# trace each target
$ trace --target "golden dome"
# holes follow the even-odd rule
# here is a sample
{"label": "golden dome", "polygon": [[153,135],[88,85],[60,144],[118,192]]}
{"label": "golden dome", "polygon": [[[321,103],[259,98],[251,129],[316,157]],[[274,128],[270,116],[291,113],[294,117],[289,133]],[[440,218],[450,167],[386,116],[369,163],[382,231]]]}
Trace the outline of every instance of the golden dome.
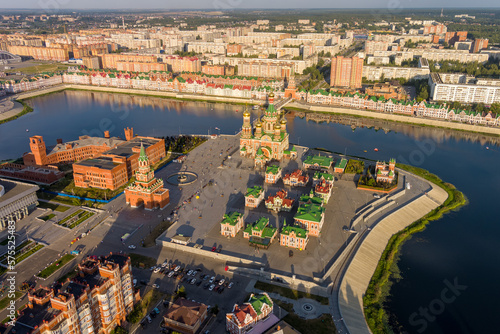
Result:
{"label": "golden dome", "polygon": [[250,117],[250,112],[247,110],[245,110],[243,114],[244,117]]}
{"label": "golden dome", "polygon": [[281,129],[280,125],[277,123],[276,123],[274,127],[276,129]]}
{"label": "golden dome", "polygon": [[274,94],[272,91],[269,95],[269,98],[274,98]]}
{"label": "golden dome", "polygon": [[257,122],[256,127],[262,127],[262,124],[259,122],[261,121]]}
{"label": "golden dome", "polygon": [[283,117],[280,122],[282,124],[286,124],[287,122]]}

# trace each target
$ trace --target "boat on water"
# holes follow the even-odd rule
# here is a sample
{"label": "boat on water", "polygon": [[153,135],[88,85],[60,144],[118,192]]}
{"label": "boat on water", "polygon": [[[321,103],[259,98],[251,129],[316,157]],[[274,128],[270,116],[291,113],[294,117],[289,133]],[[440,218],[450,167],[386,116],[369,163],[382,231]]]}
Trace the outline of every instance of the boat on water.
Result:
{"label": "boat on water", "polygon": [[257,105],[255,105],[251,108],[254,110],[258,110],[259,108],[259,106]]}
{"label": "boat on water", "polygon": [[365,154],[367,151],[368,150],[364,150]]}
{"label": "boat on water", "polygon": [[487,145],[486,149],[489,150],[489,147]]}
{"label": "boat on water", "polygon": [[377,152],[380,150],[378,148],[374,148],[374,151]]}
{"label": "boat on water", "polygon": [[29,129],[26,129],[26,132],[29,132]]}

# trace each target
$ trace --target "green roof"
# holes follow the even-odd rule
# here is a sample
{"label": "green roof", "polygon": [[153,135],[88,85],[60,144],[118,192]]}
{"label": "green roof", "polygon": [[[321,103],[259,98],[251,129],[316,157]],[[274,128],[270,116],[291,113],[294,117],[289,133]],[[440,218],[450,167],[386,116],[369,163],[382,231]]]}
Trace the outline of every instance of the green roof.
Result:
{"label": "green roof", "polygon": [[318,171],[314,173],[313,179],[319,179],[323,178],[328,181],[333,181],[334,177],[332,174],[320,172]]}
{"label": "green roof", "polygon": [[269,227],[265,227],[262,233],[262,238],[270,238],[274,235],[276,234],[277,228]]}
{"label": "green roof", "polygon": [[308,164],[312,165],[317,164],[321,167],[325,168],[329,168],[331,165],[333,161],[333,159],[329,157],[323,156],[309,156],[305,159],[304,164]]}
{"label": "green roof", "polygon": [[141,141],[140,157],[139,155],[138,161],[143,162],[149,161],[148,160],[148,158],[145,152],[145,150],[142,142]]}
{"label": "green roof", "polygon": [[252,226],[253,231],[254,230],[261,231],[267,226],[269,222],[269,218],[264,217],[260,217]]}
{"label": "green roof", "polygon": [[259,197],[259,196],[263,190],[261,186],[253,186],[255,187],[248,188],[245,197],[250,196],[257,197],[255,198]]}
{"label": "green roof", "polygon": [[271,165],[266,168],[266,174],[269,173],[276,175],[278,174],[278,172],[282,169],[278,166],[274,165]]}
{"label": "green roof", "polygon": [[320,205],[324,204],[323,203],[323,199],[319,197],[315,196],[313,191],[312,188],[310,194],[305,194],[300,196],[299,201],[299,202],[304,203],[310,203]]}
{"label": "green roof", "polygon": [[259,316],[262,312],[262,308],[264,304],[267,304],[271,309],[273,306],[273,302],[264,294],[254,294],[249,300],[249,302],[257,314]]}
{"label": "green roof", "polygon": [[335,168],[338,168],[345,169],[345,168],[347,164],[348,160],[344,158],[343,158],[335,164]]}
{"label": "green roof", "polygon": [[237,212],[232,212],[228,214],[225,214],[223,217],[223,221],[222,219],[221,224],[228,224],[232,226],[235,226],[238,222],[239,218],[243,216],[241,213]]}
{"label": "green roof", "polygon": [[288,235],[292,232],[294,232],[296,236],[296,237],[305,239],[307,237],[308,231],[299,227],[293,226],[284,226],[281,232],[281,234]]}
{"label": "green roof", "polygon": [[297,219],[316,222],[320,222],[323,216],[324,212],[324,208],[316,204],[301,203],[297,211],[297,213],[294,217],[294,219]]}
{"label": "green roof", "polygon": [[297,151],[294,145],[291,150],[292,152],[296,152]]}
{"label": "green roof", "polygon": [[240,151],[246,151],[246,147],[242,147]]}

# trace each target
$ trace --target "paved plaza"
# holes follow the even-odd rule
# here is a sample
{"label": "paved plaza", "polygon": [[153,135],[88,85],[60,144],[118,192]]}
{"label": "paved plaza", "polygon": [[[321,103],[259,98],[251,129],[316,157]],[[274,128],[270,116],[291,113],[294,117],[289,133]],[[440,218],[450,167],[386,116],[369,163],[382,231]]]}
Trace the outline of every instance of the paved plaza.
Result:
{"label": "paved plaza", "polygon": [[[176,187],[166,183],[170,190],[171,204],[165,211],[177,210],[178,214],[177,221],[158,239],[168,241],[176,235],[191,236],[190,247],[199,244],[203,246],[202,250],[209,251],[213,247],[221,248],[224,254],[264,263],[271,272],[288,275],[295,275],[299,278],[306,279],[323,277],[325,269],[331,265],[354,236],[343,229],[350,228],[357,212],[369,203],[376,201],[371,191],[356,190],[356,180],[353,175],[337,174],[331,198],[325,206],[325,221],[320,237],[311,237],[305,250],[301,251],[293,249],[293,257],[289,256],[290,249],[279,245],[279,238],[275,240],[268,249],[258,249],[249,245],[248,240],[243,238],[242,231],[234,238],[225,237],[220,234],[220,222],[224,214],[234,211],[243,213],[245,226],[263,216],[269,218],[270,225],[281,229],[284,221],[291,225],[298,206],[297,201],[291,212],[276,213],[265,208],[264,202],[254,209],[244,207],[244,195],[247,188],[255,185],[264,186],[265,197],[275,194],[279,189],[287,189],[290,197],[296,200],[303,194],[308,194],[312,186],[312,172],[309,172],[311,179],[306,187],[285,187],[280,179],[276,185],[264,184],[264,171],[254,169],[252,159],[239,157],[239,136],[224,136],[211,140],[189,153],[184,163],[173,163],[156,175],[164,179],[180,170],[193,172],[199,176],[194,183],[181,187]],[[302,162],[307,155],[320,153],[299,146],[297,159],[281,161],[281,166],[284,174],[302,167]],[[414,186],[400,200],[401,204],[423,192],[419,187],[420,182],[414,179]],[[405,173],[400,174],[399,190],[405,185]],[[366,225],[356,226],[357,231],[366,228]],[[331,155],[336,161],[340,158],[335,155]],[[206,185],[213,179],[213,185]]]}

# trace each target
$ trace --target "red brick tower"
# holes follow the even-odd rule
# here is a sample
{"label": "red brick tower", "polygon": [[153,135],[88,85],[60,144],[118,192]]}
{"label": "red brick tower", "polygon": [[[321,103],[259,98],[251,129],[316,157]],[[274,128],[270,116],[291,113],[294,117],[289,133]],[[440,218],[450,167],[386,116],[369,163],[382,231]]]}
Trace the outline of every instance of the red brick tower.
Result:
{"label": "red brick tower", "polygon": [[133,138],[134,138],[133,132],[133,128],[130,128],[128,127],[124,129],[125,135],[125,139],[128,141],[132,139]]}
{"label": "red brick tower", "polygon": [[35,164],[40,166],[48,164],[47,163],[46,146],[43,140],[43,136],[32,136],[34,137],[30,137],[30,148],[32,153],[34,157]]}

